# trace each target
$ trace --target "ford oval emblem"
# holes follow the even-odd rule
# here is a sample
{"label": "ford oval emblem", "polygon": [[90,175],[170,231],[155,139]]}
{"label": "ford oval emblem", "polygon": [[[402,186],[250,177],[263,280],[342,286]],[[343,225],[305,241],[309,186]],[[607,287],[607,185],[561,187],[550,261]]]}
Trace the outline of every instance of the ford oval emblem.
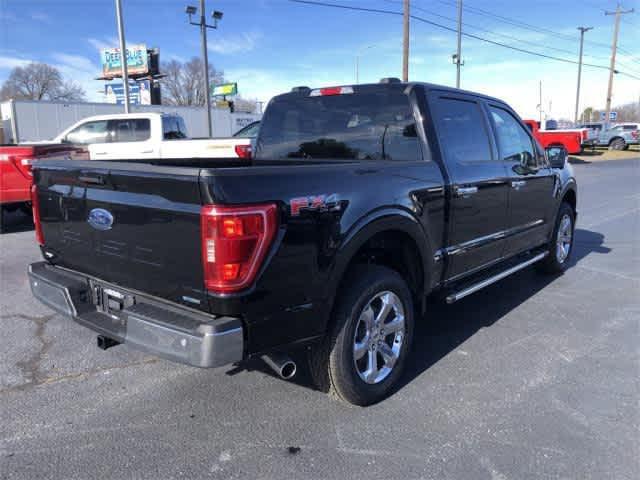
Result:
{"label": "ford oval emblem", "polygon": [[90,211],[89,216],[87,221],[95,229],[104,231],[111,229],[114,221],[113,215],[108,211],[104,209],[100,208],[95,208]]}

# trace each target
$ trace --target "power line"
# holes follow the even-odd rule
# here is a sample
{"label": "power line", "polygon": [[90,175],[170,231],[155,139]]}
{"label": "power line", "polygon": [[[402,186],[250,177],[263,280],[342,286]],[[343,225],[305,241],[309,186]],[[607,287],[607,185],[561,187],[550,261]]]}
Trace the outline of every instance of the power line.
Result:
{"label": "power line", "polygon": [[[464,8],[470,13],[477,15],[494,18],[501,22],[514,26],[539,33],[549,34],[568,41],[577,42],[579,41],[572,36],[554,31],[546,28],[533,25],[519,20],[504,16],[476,7],[468,6]],[[592,41],[585,41],[586,44],[603,48],[610,49],[610,45],[603,43]],[[436,0],[440,3],[451,6],[456,6],[455,2],[448,0]],[[618,51],[622,51],[630,55],[632,54],[629,53],[618,47]]]}
{"label": "power line", "polygon": [[[496,36],[538,47],[542,47],[547,50],[551,50],[573,55],[577,52],[541,44],[536,42],[524,40],[508,34],[500,33],[475,25],[464,22],[461,25]],[[451,17],[433,12],[419,6],[413,5],[412,8],[423,12],[426,14],[453,22],[457,22],[457,20]],[[606,60],[606,58],[587,54],[584,55],[594,58]],[[400,0],[384,0],[387,2],[392,3],[396,3]]]}
{"label": "power line", "polygon": [[[573,55],[575,54],[575,52],[534,42],[521,39],[514,36],[496,32],[467,23],[463,23],[465,26],[497,36],[517,41],[521,43],[543,48],[546,50],[552,50]],[[424,8],[415,5],[411,8],[424,12],[429,15],[445,19],[456,23],[456,20],[450,17],[432,12]],[[640,71],[635,71],[635,66],[630,66],[624,61],[618,61],[619,64],[631,71],[640,75]],[[590,54],[585,54],[583,55],[594,59],[608,61],[608,59],[602,56],[597,56]],[[628,61],[636,62],[640,64],[640,60],[636,60],[632,58]],[[624,49],[618,47],[618,50],[629,55]],[[390,3],[394,3],[399,0],[384,0]],[[450,1],[448,4],[452,4]]]}
{"label": "power line", "polygon": [[[289,0],[289,2],[318,6],[373,13],[401,16],[402,12],[366,7],[361,7],[331,3],[313,0]],[[565,63],[577,65],[577,61],[545,54],[509,45],[489,39],[470,33],[462,32],[463,36],[471,38],[494,45],[535,56]],[[457,33],[456,29],[412,14],[410,17],[415,20],[452,32]],[[610,70],[607,66],[588,63],[583,63],[583,66],[607,70]],[[628,73],[617,72],[639,80],[640,78]]]}

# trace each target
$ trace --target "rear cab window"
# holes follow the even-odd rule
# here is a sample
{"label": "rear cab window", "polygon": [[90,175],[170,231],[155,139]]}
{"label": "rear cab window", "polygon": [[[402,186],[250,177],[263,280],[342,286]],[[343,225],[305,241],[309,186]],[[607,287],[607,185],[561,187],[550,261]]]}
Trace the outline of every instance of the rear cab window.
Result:
{"label": "rear cab window", "polygon": [[376,86],[362,87],[346,88],[354,93],[316,95],[308,91],[275,97],[268,106],[261,124],[257,145],[256,158],[265,160],[338,159],[370,161],[380,160],[395,161],[414,161],[424,159],[414,113],[409,97],[399,88],[381,88]]}

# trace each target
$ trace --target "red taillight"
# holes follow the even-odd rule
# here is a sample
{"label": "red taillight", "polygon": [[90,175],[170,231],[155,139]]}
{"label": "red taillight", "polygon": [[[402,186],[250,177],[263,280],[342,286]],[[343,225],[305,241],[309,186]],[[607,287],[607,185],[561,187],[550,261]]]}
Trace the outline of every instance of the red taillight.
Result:
{"label": "red taillight", "polygon": [[329,87],[317,89],[312,90],[309,94],[309,96],[327,96],[347,94],[353,94],[354,92],[353,87],[347,86],[340,87]]}
{"label": "red taillight", "polygon": [[201,229],[202,257],[206,290],[223,293],[238,291],[248,287],[253,281],[274,239],[278,226],[277,208],[275,204],[250,206],[228,206],[206,205],[201,208]]}
{"label": "red taillight", "polygon": [[640,132],[637,130],[633,131],[632,130],[631,135],[632,137],[638,139],[636,138],[640,138],[639,137]]}
{"label": "red taillight", "polygon": [[252,158],[252,148],[250,144],[248,145],[236,145],[235,148],[235,152],[239,158],[248,159]]}
{"label": "red taillight", "polygon": [[39,245],[44,245],[44,236],[42,230],[40,214],[40,206],[38,196],[37,186],[34,183],[31,187],[31,196],[32,208],[33,220],[35,227],[36,239]]}
{"label": "red taillight", "polygon": [[22,155],[8,155],[8,159],[12,162],[17,170],[27,179],[31,179],[32,175],[32,165],[33,159]]}

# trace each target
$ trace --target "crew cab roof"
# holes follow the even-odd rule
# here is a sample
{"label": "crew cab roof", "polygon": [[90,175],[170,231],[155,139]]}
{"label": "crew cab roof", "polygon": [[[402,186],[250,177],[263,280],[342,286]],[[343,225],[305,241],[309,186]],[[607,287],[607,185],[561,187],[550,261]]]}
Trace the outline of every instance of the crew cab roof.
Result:
{"label": "crew cab roof", "polygon": [[[453,94],[462,94],[474,96],[486,100],[502,104],[506,104],[503,100],[480,93],[456,88],[443,85],[434,84],[426,82],[391,82],[387,83],[370,83],[346,85],[340,85],[353,88],[356,92],[362,89],[372,90],[377,89],[383,90],[394,89],[405,89],[406,87],[421,86],[426,90],[433,91],[444,91]],[[310,92],[318,88],[326,88],[325,87],[297,88],[292,91],[278,95],[273,98],[290,95],[303,96],[308,96]]]}

